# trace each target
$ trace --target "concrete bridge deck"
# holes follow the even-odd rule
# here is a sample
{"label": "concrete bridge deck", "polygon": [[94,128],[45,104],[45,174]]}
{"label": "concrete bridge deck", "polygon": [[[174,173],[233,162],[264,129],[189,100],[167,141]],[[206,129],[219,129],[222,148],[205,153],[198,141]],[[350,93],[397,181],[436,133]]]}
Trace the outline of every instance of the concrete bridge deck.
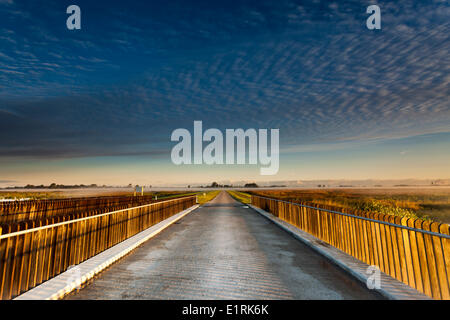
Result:
{"label": "concrete bridge deck", "polygon": [[194,211],[138,248],[103,272],[82,289],[68,295],[64,299],[258,299],[381,299],[377,293],[369,290],[344,272],[251,209],[232,199],[228,193],[222,191],[215,199]]}

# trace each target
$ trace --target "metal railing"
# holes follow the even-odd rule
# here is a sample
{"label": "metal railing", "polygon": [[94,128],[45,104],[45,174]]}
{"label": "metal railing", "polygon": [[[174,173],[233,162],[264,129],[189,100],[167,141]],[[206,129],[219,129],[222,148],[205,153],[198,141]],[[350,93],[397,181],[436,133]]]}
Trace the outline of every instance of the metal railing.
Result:
{"label": "metal railing", "polygon": [[364,213],[352,214],[271,198],[252,195],[252,204],[309,233],[337,248],[370,265],[376,265],[382,271],[399,280],[436,299],[450,299],[450,225],[416,219],[373,213]]}
{"label": "metal railing", "polygon": [[138,206],[154,202],[151,195],[135,197],[133,196],[114,196],[92,197],[77,198],[53,199],[17,201],[4,203],[0,203],[0,223],[10,223],[49,218],[72,213],[91,211],[102,209],[104,212]]}
{"label": "metal railing", "polygon": [[0,299],[10,299],[65,271],[71,266],[78,264],[181,211],[195,205],[195,196],[164,201],[90,216],[86,213],[78,213],[50,218],[45,221],[33,221],[23,222],[15,226],[7,225],[0,229]]}

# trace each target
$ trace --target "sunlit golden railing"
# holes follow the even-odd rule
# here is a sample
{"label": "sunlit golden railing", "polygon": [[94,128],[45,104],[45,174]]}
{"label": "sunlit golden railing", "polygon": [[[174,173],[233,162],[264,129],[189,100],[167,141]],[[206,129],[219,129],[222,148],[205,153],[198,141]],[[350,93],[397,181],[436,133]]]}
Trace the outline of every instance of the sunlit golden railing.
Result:
{"label": "sunlit golden railing", "polygon": [[164,201],[115,211],[90,215],[85,212],[56,216],[51,218],[5,225],[0,230],[0,299],[10,299],[63,272],[71,266],[78,264],[84,261],[165,219],[194,205],[196,201],[195,196]]}
{"label": "sunlit golden railing", "polygon": [[32,200],[4,202],[0,202],[0,224],[5,223],[20,222],[43,219],[81,212],[88,212],[98,210],[105,212],[134,207],[154,202],[151,195],[145,196],[113,196],[91,197],[76,198],[56,199]]}
{"label": "sunlit golden railing", "polygon": [[370,265],[376,265],[385,273],[401,281],[435,299],[450,299],[450,225],[416,219],[373,213],[366,213],[350,214],[311,206],[299,203],[295,203],[264,197],[252,195],[252,204],[301,229],[356,258]]}

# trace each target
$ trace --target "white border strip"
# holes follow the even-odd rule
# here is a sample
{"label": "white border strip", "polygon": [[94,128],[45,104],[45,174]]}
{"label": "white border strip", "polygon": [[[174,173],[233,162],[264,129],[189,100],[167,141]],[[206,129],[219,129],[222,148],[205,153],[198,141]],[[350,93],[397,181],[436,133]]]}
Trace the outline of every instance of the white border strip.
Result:
{"label": "white border strip", "polygon": [[[328,244],[312,235],[290,224],[255,206],[248,204],[248,206],[294,237],[299,240],[318,253],[324,256],[331,262],[345,271],[365,285],[370,275],[366,273],[367,269],[369,265]],[[380,289],[373,289],[386,298],[392,300],[432,300],[432,299],[413,288],[399,281],[380,271],[381,279],[381,284]]]}
{"label": "white border strip", "polygon": [[169,218],[164,220],[149,228],[106,250],[76,266],[77,270],[75,277],[74,272],[70,269],[30,290],[15,298],[14,300],[54,300],[59,299],[69,293],[124,256],[137,247],[180,219],[199,207],[199,205],[195,205]]}

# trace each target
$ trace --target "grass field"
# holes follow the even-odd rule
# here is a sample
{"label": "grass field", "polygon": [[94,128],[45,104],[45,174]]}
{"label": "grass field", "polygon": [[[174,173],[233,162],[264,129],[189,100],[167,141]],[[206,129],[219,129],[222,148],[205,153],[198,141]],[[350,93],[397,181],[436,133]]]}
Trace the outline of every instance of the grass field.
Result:
{"label": "grass field", "polygon": [[18,199],[16,200],[25,199],[35,200],[42,199],[53,199],[65,197],[63,192],[31,192],[13,191],[11,192],[0,192],[0,199]]}
{"label": "grass field", "polygon": [[212,200],[221,192],[219,191],[208,191],[206,192],[202,192],[198,193],[198,202],[199,204],[203,204]]}
{"label": "grass field", "polygon": [[[14,199],[18,200],[23,199],[35,200],[69,198],[86,197],[109,196],[131,196],[135,193],[129,190],[101,189],[68,189],[70,190],[47,191],[33,191],[29,190],[25,191],[20,190],[14,191],[0,191],[0,199]],[[144,192],[144,195],[150,195],[157,196],[158,199],[168,199],[183,196],[194,195],[198,192],[174,191],[155,191],[153,192]]]}
{"label": "grass field", "polygon": [[[450,187],[406,188],[398,187],[396,188],[368,188],[324,189],[285,189],[253,190],[257,194],[292,201],[333,206],[337,209],[346,208],[416,218],[429,219],[450,224]],[[0,199],[48,199],[95,196],[116,196],[133,195],[133,191],[126,189],[103,189],[48,190],[6,190],[0,191]],[[144,195],[155,195],[160,200],[183,196],[198,194],[198,199],[201,204],[212,200],[220,191],[215,190],[211,191],[197,192],[184,190],[180,191],[173,190],[171,191],[159,191],[145,192]],[[242,203],[250,203],[250,194],[241,191],[229,190],[230,195]]]}
{"label": "grass field", "polygon": [[251,204],[251,195],[247,193],[233,190],[234,191],[228,191],[229,194],[235,199],[243,203],[249,204],[250,202]]}
{"label": "grass field", "polygon": [[195,192],[185,193],[187,192],[161,192],[145,193],[144,191],[144,195],[148,194],[148,195],[152,194],[156,196],[158,200],[175,198],[183,196],[190,196],[198,194]]}
{"label": "grass field", "polygon": [[256,194],[297,202],[305,202],[332,206],[338,208],[347,208],[364,211],[395,215],[405,217],[428,219],[439,222],[450,223],[450,188],[384,188],[362,189],[324,189],[262,190],[253,192]]}

